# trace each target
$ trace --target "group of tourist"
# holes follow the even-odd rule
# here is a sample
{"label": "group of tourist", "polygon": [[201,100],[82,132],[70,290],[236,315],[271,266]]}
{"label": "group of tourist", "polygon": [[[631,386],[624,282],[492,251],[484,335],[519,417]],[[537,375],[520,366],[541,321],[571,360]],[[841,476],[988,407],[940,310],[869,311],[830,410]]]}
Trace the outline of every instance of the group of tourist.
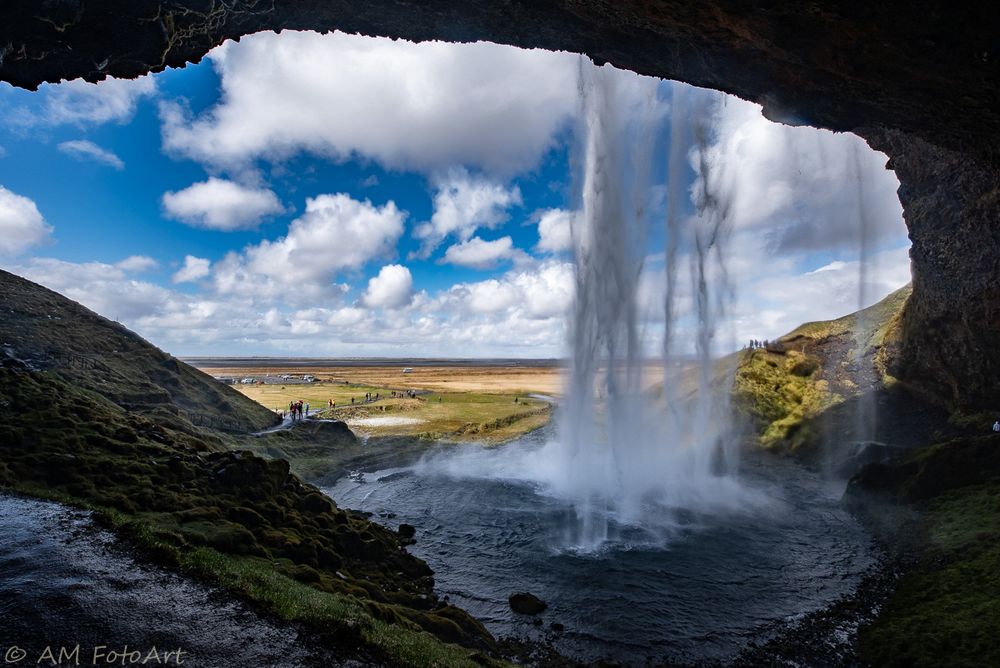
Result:
{"label": "group of tourist", "polygon": [[413,390],[408,390],[405,394],[401,391],[392,391],[391,395],[393,399],[394,398],[402,398],[405,396],[412,399],[416,397],[416,392]]}
{"label": "group of tourist", "polygon": [[[282,418],[289,417],[293,420],[299,420],[309,416],[310,412],[309,404],[299,400],[290,402],[287,411],[278,409],[277,411]],[[392,390],[391,393],[391,398],[416,398],[417,392],[413,390],[409,390],[405,392]],[[383,398],[379,392],[373,393],[367,392],[364,397],[364,404],[376,402]],[[337,405],[335,399],[328,399],[328,409],[335,409]],[[355,397],[351,397],[350,400],[351,405],[355,405],[356,401]]]}
{"label": "group of tourist", "polygon": [[293,420],[298,420],[309,416],[310,409],[308,403],[305,403],[301,400],[290,402],[287,413],[283,412],[281,414],[281,418],[288,416]]}

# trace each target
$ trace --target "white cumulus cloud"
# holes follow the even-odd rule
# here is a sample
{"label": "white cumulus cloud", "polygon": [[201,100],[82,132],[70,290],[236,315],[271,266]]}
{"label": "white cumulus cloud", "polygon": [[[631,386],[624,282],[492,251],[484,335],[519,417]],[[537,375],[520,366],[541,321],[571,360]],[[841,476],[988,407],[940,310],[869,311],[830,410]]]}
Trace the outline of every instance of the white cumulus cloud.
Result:
{"label": "white cumulus cloud", "polygon": [[142,273],[157,268],[159,265],[158,261],[151,257],[142,255],[132,255],[118,262],[115,266],[124,271],[134,273]]}
{"label": "white cumulus cloud", "polygon": [[14,272],[60,293],[94,310],[100,314],[113,319],[127,319],[138,318],[154,312],[170,300],[170,291],[154,284],[129,278],[126,270],[118,266],[99,262],[75,263],[49,258],[31,258],[25,264],[11,268]]}
{"label": "white cumulus cloud", "polygon": [[284,213],[284,207],[272,190],[251,188],[227,180],[211,177],[207,181],[196,183],[178,192],[166,192],[162,198],[163,210],[170,216],[192,226],[225,231],[256,228],[265,217]]}
{"label": "white cumulus cloud", "polygon": [[434,179],[436,190],[433,202],[434,210],[430,221],[417,226],[414,232],[415,237],[425,241],[424,254],[428,253],[444,239],[451,235],[465,242],[480,228],[493,229],[500,226],[508,220],[507,210],[511,207],[522,203],[520,190],[516,186],[508,187],[487,178],[470,175],[465,169],[455,168]]}
{"label": "white cumulus cloud", "polygon": [[353,35],[285,31],[280,34],[259,33],[214,49],[209,56],[221,79],[222,100],[196,118],[175,102],[161,105],[164,147],[170,152],[229,169],[260,157],[278,161],[303,150],[342,161],[358,154],[390,168],[434,172],[459,164],[507,175],[533,168],[576,110],[578,55],[479,43],[410,42]]}
{"label": "white cumulus cloud", "polygon": [[381,206],[374,206],[369,200],[358,201],[343,193],[322,195],[307,199],[304,214],[291,223],[286,236],[247,247],[242,253],[231,252],[214,266],[213,279],[215,287],[220,293],[265,296],[279,296],[292,301],[342,294],[345,288],[333,285],[333,278],[338,272],[358,270],[372,260],[391,254],[403,231],[406,215],[391,201]]}
{"label": "white cumulus cloud", "polygon": [[26,126],[39,126],[69,124],[81,127],[104,124],[110,122],[125,123],[132,119],[139,101],[156,93],[156,84],[153,75],[146,75],[133,80],[109,78],[97,83],[90,83],[80,79],[54,84],[43,84],[36,94],[42,102],[38,111],[22,107],[4,108],[5,120],[13,125]]}
{"label": "white cumulus cloud", "polygon": [[17,255],[32,247],[48,242],[53,228],[45,222],[34,201],[0,186],[0,255],[12,256]]}
{"label": "white cumulus cloud", "polygon": [[902,208],[896,193],[899,183],[894,174],[885,168],[886,156],[870,149],[862,139],[850,133],[838,133],[807,127],[792,127],[771,122],[761,115],[759,105],[729,97],[719,110],[715,129],[717,140],[708,152],[708,162],[723,197],[729,198],[732,221],[736,228],[753,228],[767,236],[773,249],[781,253],[806,252],[830,249],[856,248],[863,241],[874,244],[906,237]]}
{"label": "white cumulus cloud", "polygon": [[370,279],[366,290],[361,299],[362,304],[370,308],[380,307],[394,310],[411,302],[413,290],[413,281],[411,273],[407,267],[392,263],[381,268],[378,274]]}
{"label": "white cumulus cloud", "polygon": [[443,262],[472,268],[485,269],[493,267],[502,261],[525,257],[524,253],[513,246],[513,242],[511,236],[505,236],[495,240],[489,241],[484,240],[477,236],[449,247],[444,254]]}
{"label": "white cumulus cloud", "polygon": [[209,276],[211,264],[210,260],[186,254],[183,266],[172,275],[172,283],[193,282]]}
{"label": "white cumulus cloud", "polygon": [[545,252],[556,253],[570,250],[572,246],[572,227],[574,219],[574,213],[563,209],[549,209],[540,211],[534,214],[538,221],[539,241],[537,245],[537,249]]}

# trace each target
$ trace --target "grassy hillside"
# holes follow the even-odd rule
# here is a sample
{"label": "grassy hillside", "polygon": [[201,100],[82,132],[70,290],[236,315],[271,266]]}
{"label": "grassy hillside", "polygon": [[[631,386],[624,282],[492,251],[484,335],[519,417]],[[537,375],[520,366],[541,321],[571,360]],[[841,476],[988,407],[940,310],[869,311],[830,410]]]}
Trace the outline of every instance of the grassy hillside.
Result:
{"label": "grassy hillside", "polygon": [[[874,463],[861,464],[845,496],[882,542],[901,577],[873,623],[860,630],[861,657],[870,665],[908,667],[1000,665],[1000,646],[995,639],[1000,619],[1000,438],[989,433],[992,418],[970,423],[916,397],[887,372],[897,347],[901,311],[910,293],[907,286],[866,310],[834,320],[804,324],[764,349],[741,352],[734,385],[735,404],[754,421],[761,446],[811,455],[845,448],[858,441],[879,443]],[[962,429],[972,426],[982,435],[963,435]]]}
{"label": "grassy hillside", "polygon": [[867,396],[893,394],[870,399],[875,402],[897,401],[897,381],[887,373],[887,360],[896,345],[900,315],[911,290],[907,285],[871,307],[835,320],[806,323],[766,347],[740,353],[733,390],[735,406],[753,420],[761,446],[794,450],[817,443],[821,438],[833,436],[851,440],[851,416],[857,413]]}
{"label": "grassy hillside", "polygon": [[263,429],[278,422],[274,414],[227,386],[156,348],[118,323],[113,322],[56,293],[0,269],[0,345],[0,356],[22,360],[34,369],[55,372],[75,387],[91,390],[129,411],[157,419],[179,429],[201,426],[224,432],[245,432]]}

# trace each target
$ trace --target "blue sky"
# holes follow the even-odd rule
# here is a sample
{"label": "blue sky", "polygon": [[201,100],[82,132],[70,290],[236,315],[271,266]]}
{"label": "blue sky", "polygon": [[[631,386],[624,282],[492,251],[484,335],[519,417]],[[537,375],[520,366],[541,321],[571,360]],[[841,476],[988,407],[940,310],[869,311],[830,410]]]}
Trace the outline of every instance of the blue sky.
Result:
{"label": "blue sky", "polygon": [[[132,81],[47,85],[35,93],[0,85],[0,266],[49,286],[125,324],[174,354],[382,355],[544,357],[564,354],[566,311],[572,299],[573,270],[570,235],[579,205],[581,127],[577,56],[490,45],[415,44],[334,34],[267,33],[228,43],[199,64]],[[732,339],[774,337],[804,320],[839,316],[875,299],[908,280],[907,244],[893,175],[883,169],[885,159],[853,136],[770,124],[752,103],[719,97],[711,108],[712,159],[726,179],[734,210],[726,263],[738,293],[730,308]],[[619,114],[662,113],[654,153],[666,153],[668,113],[675,85],[616,71]],[[641,298],[656,304],[662,291],[662,235],[653,232]],[[858,286],[859,218],[867,225],[872,262],[868,285]],[[689,191],[701,176],[690,167],[685,170],[684,211],[691,212]]]}

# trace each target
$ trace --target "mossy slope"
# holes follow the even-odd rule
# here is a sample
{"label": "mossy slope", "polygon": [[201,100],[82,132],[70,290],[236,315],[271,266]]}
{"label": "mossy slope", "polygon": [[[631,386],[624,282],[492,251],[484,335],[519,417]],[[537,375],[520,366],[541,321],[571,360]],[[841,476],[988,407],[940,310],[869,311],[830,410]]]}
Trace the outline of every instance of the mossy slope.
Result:
{"label": "mossy slope", "polygon": [[[870,665],[908,667],[1000,665],[1000,472],[1000,437],[987,433],[992,419],[950,415],[932,397],[918,396],[889,373],[899,352],[900,318],[910,290],[905,287],[869,309],[838,319],[804,324],[765,349],[741,352],[734,387],[735,405],[754,420],[761,445],[811,456],[820,452],[815,446],[842,449],[847,442],[867,439],[883,445],[877,461],[865,465],[852,479],[845,497],[881,540],[902,574],[874,622],[860,630],[861,658]],[[961,435],[972,425],[988,435]],[[869,427],[859,426],[868,417]]]}
{"label": "mossy slope", "polygon": [[[895,411],[897,404],[909,402],[906,390],[887,372],[888,364],[898,345],[900,315],[911,291],[907,285],[871,307],[835,320],[806,323],[764,348],[742,351],[739,355],[733,388],[734,404],[739,411],[751,418],[760,444],[765,447],[795,451],[817,445],[822,439],[856,440],[857,413],[869,401],[878,410],[880,404]],[[899,426],[890,422],[882,425],[884,434]]]}
{"label": "mossy slope", "polygon": [[0,269],[0,343],[3,347],[0,355],[23,360],[34,369],[55,371],[74,386],[91,390],[124,408],[189,431],[198,426],[229,432],[245,432],[263,429],[278,422],[275,414],[205,374],[163,352],[123,326],[100,316],[59,294]]}
{"label": "mossy slope", "polygon": [[[289,473],[287,461],[266,460],[245,452],[215,452],[197,436],[165,427],[144,416],[126,411],[95,393],[73,387],[55,373],[33,371],[14,359],[0,361],[0,486],[23,493],[55,499],[104,512],[153,555],[168,564],[184,567],[233,588],[277,613],[299,621],[332,623],[324,609],[333,604],[356,611],[338,623],[351,638],[376,622],[395,625],[399,633],[430,632],[441,640],[489,649],[493,641],[480,624],[457,608],[439,602],[434,594],[432,573],[426,565],[406,552],[400,539],[389,530],[336,507],[327,497]],[[280,592],[266,590],[280,582],[279,590],[296,584],[319,593],[298,596],[327,596],[327,603],[314,619],[300,610],[292,614],[282,608]],[[43,416],[34,409],[43,400],[52,404]]]}

